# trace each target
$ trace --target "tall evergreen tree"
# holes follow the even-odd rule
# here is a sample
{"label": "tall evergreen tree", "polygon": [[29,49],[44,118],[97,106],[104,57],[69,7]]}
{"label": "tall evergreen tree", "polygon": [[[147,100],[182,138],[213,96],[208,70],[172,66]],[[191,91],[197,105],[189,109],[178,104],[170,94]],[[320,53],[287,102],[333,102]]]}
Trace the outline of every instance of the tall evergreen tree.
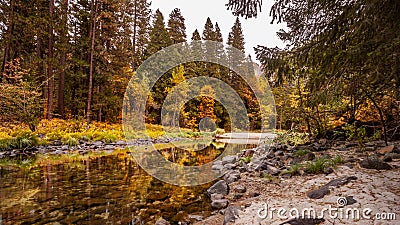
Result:
{"label": "tall evergreen tree", "polygon": [[193,32],[191,40],[194,41],[200,41],[201,39],[200,33],[199,33],[197,29]]}
{"label": "tall evergreen tree", "polygon": [[172,44],[172,41],[167,30],[165,26],[164,20],[164,16],[163,15],[159,9],[157,9],[154,15],[154,18],[152,27],[150,33],[150,41],[148,45],[148,50],[147,55],[150,56],[163,48],[167,47]]}
{"label": "tall evergreen tree", "polygon": [[208,17],[206,21],[206,23],[204,27],[203,34],[202,38],[204,39],[202,40],[214,40],[215,38],[215,33],[213,24],[210,18]]}
{"label": "tall evergreen tree", "polygon": [[[149,35],[151,15],[151,8],[150,10],[151,3],[146,0],[130,0],[125,4],[127,5],[126,10],[127,13],[130,18],[129,22],[126,24],[133,29],[129,32],[133,34],[131,36],[132,49],[131,47],[132,55],[132,66],[135,71],[146,58],[146,51],[148,43],[150,38]],[[128,30],[128,27],[127,28],[124,30]]]}
{"label": "tall evergreen tree", "polygon": [[244,37],[242,27],[239,18],[237,18],[232,29],[230,33],[229,32],[228,40],[227,44],[232,46],[240,50],[244,53],[245,47]]}
{"label": "tall evergreen tree", "polygon": [[186,33],[186,29],[185,20],[181,13],[180,9],[176,8],[171,12],[169,16],[168,25],[168,31],[172,40],[174,44],[178,43],[185,42],[187,37]]}

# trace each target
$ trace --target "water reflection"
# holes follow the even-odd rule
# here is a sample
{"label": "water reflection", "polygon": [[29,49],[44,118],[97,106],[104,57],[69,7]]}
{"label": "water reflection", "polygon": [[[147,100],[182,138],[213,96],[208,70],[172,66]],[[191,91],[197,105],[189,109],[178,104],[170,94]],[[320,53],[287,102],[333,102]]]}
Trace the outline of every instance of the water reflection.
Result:
{"label": "water reflection", "polygon": [[211,185],[205,185],[191,188],[179,187],[166,184],[154,179],[139,168],[130,156],[126,154],[119,154],[100,157],[99,158],[55,166],[49,165],[32,169],[21,169],[1,168],[0,173],[0,212],[3,224],[44,224],[54,222],[65,224],[151,224],[161,216],[176,224],[180,221],[184,221],[189,214],[208,216],[211,210],[209,201],[204,192]]}
{"label": "water reflection", "polygon": [[[206,194],[206,190],[211,184],[194,187],[180,187],[164,183],[150,176],[140,168],[129,153],[121,152],[110,155],[99,156],[57,165],[50,163],[39,166],[34,164],[31,168],[0,167],[0,221],[4,224],[44,224],[57,222],[63,224],[153,224],[159,217],[163,217],[173,224],[177,224],[181,221],[188,221],[188,215],[209,216],[212,211],[210,201]],[[206,164],[219,156],[225,147],[225,143],[213,143],[200,151],[189,151],[176,147],[161,147],[157,148],[162,155],[167,159],[178,164],[191,166]],[[247,145],[238,145],[234,147],[235,151],[251,147]]]}

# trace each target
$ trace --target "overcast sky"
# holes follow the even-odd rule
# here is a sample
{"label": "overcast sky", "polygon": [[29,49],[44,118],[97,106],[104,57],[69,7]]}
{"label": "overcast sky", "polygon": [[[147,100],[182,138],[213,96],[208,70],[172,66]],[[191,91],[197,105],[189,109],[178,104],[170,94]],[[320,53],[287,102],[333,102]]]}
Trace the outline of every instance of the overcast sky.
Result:
{"label": "overcast sky", "polygon": [[[211,18],[213,24],[218,23],[221,29],[225,45],[229,33],[235,21],[236,17],[232,15],[231,11],[226,10],[225,4],[229,1],[227,0],[152,0],[152,10],[160,9],[164,16],[166,24],[170,13],[175,8],[179,8],[186,21],[185,22],[189,41],[195,29],[198,29],[201,35],[206,21],[207,17]],[[255,56],[253,48],[258,45],[262,45],[270,47],[284,47],[284,43],[280,41],[275,32],[284,27],[283,25],[270,25],[271,19],[269,16],[270,7],[273,1],[264,0],[263,3],[263,11],[259,14],[257,18],[252,18],[245,20],[244,18],[240,18],[246,44],[246,53],[252,55],[253,60],[255,60]]]}

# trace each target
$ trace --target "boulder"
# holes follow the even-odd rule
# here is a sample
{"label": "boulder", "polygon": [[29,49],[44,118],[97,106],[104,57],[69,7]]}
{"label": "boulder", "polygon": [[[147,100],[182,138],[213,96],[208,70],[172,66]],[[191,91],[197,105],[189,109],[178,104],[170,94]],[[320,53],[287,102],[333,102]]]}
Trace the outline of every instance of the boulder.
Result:
{"label": "boulder", "polygon": [[237,156],[225,156],[224,158],[223,156],[222,163],[223,165],[230,164],[235,164],[237,161]]}
{"label": "boulder", "polygon": [[229,187],[225,180],[221,180],[216,183],[207,190],[207,192],[209,195],[210,196],[213,194],[220,194],[224,196],[228,195],[229,193]]}
{"label": "boulder", "polygon": [[170,225],[170,223],[161,217],[161,218],[156,221],[155,225]]}
{"label": "boulder", "polygon": [[229,206],[225,211],[224,220],[224,224],[230,224],[235,222],[235,220],[239,218],[239,214],[241,210],[240,209],[238,206]]}
{"label": "boulder", "polygon": [[227,184],[230,184],[237,181],[241,178],[239,172],[238,174],[235,170],[234,172],[229,173],[224,176],[224,180],[225,180]]}
{"label": "boulder", "polygon": [[393,168],[388,164],[382,160],[375,156],[371,156],[373,157],[368,157],[360,162],[360,166],[363,168],[368,169],[385,170],[389,170]]}
{"label": "boulder", "polygon": [[229,202],[227,199],[223,199],[219,200],[216,200],[211,203],[212,208],[219,210],[222,209],[226,208],[228,206]]}
{"label": "boulder", "polygon": [[241,185],[240,185],[234,188],[234,190],[235,192],[240,193],[244,193],[248,190],[247,189],[245,186]]}
{"label": "boulder", "polygon": [[319,189],[308,192],[307,196],[312,199],[322,199],[324,196],[329,194],[330,192],[329,188],[326,186],[324,186]]}

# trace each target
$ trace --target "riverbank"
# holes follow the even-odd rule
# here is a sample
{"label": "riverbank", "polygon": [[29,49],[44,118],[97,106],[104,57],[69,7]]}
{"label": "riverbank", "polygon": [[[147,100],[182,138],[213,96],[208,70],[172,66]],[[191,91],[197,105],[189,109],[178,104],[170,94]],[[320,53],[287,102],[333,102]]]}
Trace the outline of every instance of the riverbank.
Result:
{"label": "riverbank", "polygon": [[[400,209],[398,205],[400,198],[400,142],[391,142],[388,147],[381,141],[370,142],[360,147],[357,142],[319,140],[319,141],[295,147],[281,144],[275,145],[268,149],[262,148],[244,150],[240,155],[226,158],[220,162],[215,163],[215,169],[223,169],[226,173],[225,178],[208,190],[214,210],[213,216],[194,224],[284,224],[310,224],[398,224],[400,220]],[[320,212],[328,207],[337,208],[343,212],[350,209],[359,210],[370,209],[369,218],[362,215],[346,218],[346,215],[331,216],[325,212],[324,220],[319,220]],[[299,219],[302,209],[313,208],[317,215],[314,220],[304,220],[290,221],[292,214]],[[293,209],[298,210],[300,215],[287,213]],[[287,210],[282,214],[278,214],[277,209]],[[387,219],[380,220],[375,217],[380,215]]]}

